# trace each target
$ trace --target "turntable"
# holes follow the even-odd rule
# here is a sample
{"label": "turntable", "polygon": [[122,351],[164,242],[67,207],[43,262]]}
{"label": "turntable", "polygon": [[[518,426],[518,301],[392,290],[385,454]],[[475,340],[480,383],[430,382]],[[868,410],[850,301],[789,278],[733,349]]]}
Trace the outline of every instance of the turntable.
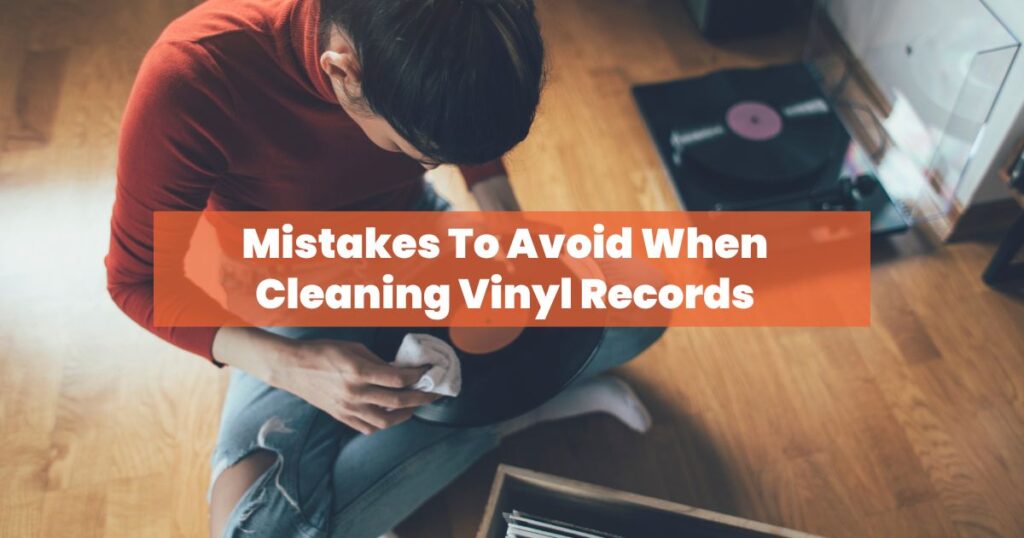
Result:
{"label": "turntable", "polygon": [[851,139],[808,67],[802,64],[788,64],[756,69],[721,70],[702,77],[634,87],[634,97],[685,209],[696,211],[729,211],[752,210],[785,211],[828,210],[870,211],[872,233],[878,235],[905,231],[910,223],[880,183],[870,174],[851,174],[844,164]]}

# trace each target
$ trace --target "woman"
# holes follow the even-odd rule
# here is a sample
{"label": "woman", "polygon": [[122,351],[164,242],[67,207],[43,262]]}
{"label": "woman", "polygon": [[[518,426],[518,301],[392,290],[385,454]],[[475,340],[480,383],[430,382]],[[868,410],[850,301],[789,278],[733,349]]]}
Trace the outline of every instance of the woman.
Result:
{"label": "woman", "polygon": [[533,412],[502,425],[460,430],[408,420],[414,409],[436,397],[409,389],[424,370],[394,367],[365,348],[366,329],[157,328],[152,321],[152,213],[161,210],[445,210],[449,205],[423,182],[422,171],[444,163],[458,164],[482,210],[519,210],[499,158],[528,135],[543,81],[543,47],[531,0],[210,0],[170,24],[145,57],[125,112],[120,139],[117,194],[112,219],[107,285],[115,302],[138,323],[169,342],[233,370],[213,462],[211,485],[211,535],[373,537],[387,531],[510,433],[537,422],[597,411],[611,412],[639,431],[650,421],[632,391],[620,381],[592,376],[637,354],[657,338],[661,330],[610,330],[583,380]]}

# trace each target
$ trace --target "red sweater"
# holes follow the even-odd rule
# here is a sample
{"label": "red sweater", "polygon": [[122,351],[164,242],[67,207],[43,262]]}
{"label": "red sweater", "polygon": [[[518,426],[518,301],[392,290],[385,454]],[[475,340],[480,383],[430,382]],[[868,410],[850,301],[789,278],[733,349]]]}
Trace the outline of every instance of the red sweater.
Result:
{"label": "red sweater", "polygon": [[[110,247],[106,260],[108,288],[115,303],[137,323],[181,348],[209,358],[216,328],[170,328],[153,326],[152,259],[152,212],[160,210],[341,210],[402,210],[421,193],[423,168],[413,159],[377,148],[340,107],[318,62],[318,0],[209,0],[170,24],[144,58],[124,113],[119,149],[116,199],[112,214]],[[499,161],[480,166],[461,168],[468,184],[505,172]]]}

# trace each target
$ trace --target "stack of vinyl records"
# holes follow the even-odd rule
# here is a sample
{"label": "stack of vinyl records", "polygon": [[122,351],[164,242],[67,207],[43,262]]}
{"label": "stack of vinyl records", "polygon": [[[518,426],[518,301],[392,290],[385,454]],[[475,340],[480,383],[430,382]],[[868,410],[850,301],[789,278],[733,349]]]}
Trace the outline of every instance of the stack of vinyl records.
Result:
{"label": "stack of vinyl records", "polygon": [[620,536],[582,527],[568,523],[554,520],[521,512],[517,510],[502,514],[507,524],[506,538],[623,538]]}

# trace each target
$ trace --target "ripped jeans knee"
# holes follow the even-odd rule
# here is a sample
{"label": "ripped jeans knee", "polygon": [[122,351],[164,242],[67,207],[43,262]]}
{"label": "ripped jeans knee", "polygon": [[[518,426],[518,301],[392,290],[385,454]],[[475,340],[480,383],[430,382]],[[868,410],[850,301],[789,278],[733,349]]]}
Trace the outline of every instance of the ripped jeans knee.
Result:
{"label": "ripped jeans knee", "polygon": [[[225,470],[257,451],[267,451],[273,454],[274,462],[251,485],[233,509],[225,525],[224,536],[322,536],[328,522],[331,499],[331,468],[339,445],[345,436],[354,434],[319,410],[291,394],[271,387],[240,371],[234,371],[224,408],[217,444],[211,459],[211,487]],[[321,469],[319,473],[299,473],[300,469]]]}

